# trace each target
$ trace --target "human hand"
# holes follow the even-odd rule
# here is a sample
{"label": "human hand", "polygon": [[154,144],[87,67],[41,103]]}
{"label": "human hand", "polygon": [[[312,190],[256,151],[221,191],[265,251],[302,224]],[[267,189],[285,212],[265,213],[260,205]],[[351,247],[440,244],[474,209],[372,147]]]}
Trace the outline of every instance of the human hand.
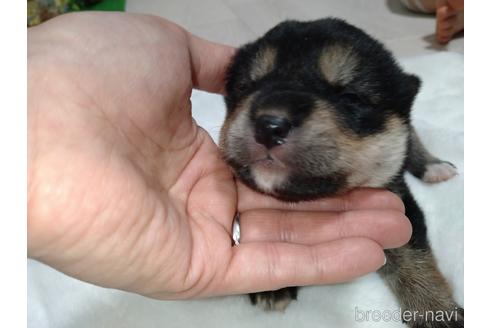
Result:
{"label": "human hand", "polygon": [[[343,196],[298,204],[287,204],[256,193],[236,182],[210,137],[192,120],[190,98],[192,87],[218,93],[222,91],[225,70],[234,49],[211,43],[191,35],[172,23],[156,17],[125,14],[82,13],[61,16],[28,31],[28,255],[72,276],[98,285],[130,291],[152,297],[166,299],[200,297],[277,289],[286,286],[342,282],[376,270],[384,263],[383,248],[400,246],[409,240],[411,229],[401,201],[394,194],[379,190],[357,190]],[[241,213],[241,245],[231,246],[231,224],[237,210]]]}

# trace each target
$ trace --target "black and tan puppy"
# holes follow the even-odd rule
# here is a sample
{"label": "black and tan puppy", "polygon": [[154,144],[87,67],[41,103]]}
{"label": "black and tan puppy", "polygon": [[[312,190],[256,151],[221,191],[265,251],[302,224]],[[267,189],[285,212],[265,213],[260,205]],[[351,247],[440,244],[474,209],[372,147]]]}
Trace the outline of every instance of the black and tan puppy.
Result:
{"label": "black and tan puppy", "polygon": [[[417,77],[403,72],[390,53],[378,42],[359,29],[340,20],[331,18],[309,22],[285,21],[267,32],[262,38],[239,49],[228,71],[226,90],[227,115],[221,134],[220,142],[224,157],[239,178],[253,189],[287,201],[309,200],[339,193],[358,187],[383,187],[395,192],[402,198],[413,227],[412,239],[406,246],[386,251],[387,264],[379,271],[400,301],[403,310],[421,313],[432,311],[460,312],[450,321],[425,322],[421,318],[407,323],[413,327],[463,327],[463,312],[453,299],[451,290],[437,267],[427,240],[424,217],[403,179],[405,169],[426,182],[444,181],[457,173],[453,166],[434,157],[423,146],[411,125],[410,116],[413,101],[420,87],[420,81]],[[251,301],[267,309],[280,309],[297,296],[296,287],[251,294]]]}

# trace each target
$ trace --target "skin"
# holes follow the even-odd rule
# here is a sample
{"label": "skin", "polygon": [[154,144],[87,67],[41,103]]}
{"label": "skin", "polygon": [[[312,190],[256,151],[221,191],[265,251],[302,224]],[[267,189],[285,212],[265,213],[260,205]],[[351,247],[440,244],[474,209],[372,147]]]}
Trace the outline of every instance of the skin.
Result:
{"label": "skin", "polygon": [[[455,35],[464,30],[464,0],[408,0],[409,9],[420,13],[423,8],[425,13],[436,13],[436,41],[443,45],[447,44]],[[420,6],[416,4],[420,2]]]}
{"label": "skin", "polygon": [[455,35],[460,32],[464,29],[464,0],[436,0],[436,17],[437,21],[436,26],[436,40],[441,44],[447,44],[453,37]]}
{"label": "skin", "polygon": [[[235,49],[197,38],[171,22],[156,17],[126,14],[81,13],[64,15],[28,30],[28,255],[76,278],[102,286],[121,289],[160,299],[192,298],[270,290],[292,285],[325,284],[346,281],[379,269],[385,261],[383,249],[401,246],[410,239],[411,228],[400,199],[388,191],[361,189],[342,196],[305,203],[289,204],[256,193],[236,182],[212,140],[192,119],[190,96],[193,87],[221,94],[225,69]],[[231,247],[231,224],[237,210],[241,213],[242,242],[239,246]]]}

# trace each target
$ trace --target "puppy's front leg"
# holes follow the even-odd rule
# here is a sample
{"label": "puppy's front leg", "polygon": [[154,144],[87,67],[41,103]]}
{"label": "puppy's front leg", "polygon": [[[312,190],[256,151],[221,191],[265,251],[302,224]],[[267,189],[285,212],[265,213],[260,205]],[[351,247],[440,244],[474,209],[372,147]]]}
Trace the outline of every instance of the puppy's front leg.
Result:
{"label": "puppy's front leg", "polygon": [[412,237],[409,243],[401,248],[386,250],[387,262],[379,271],[399,300],[401,307],[403,321],[413,328],[441,328],[448,327],[453,328],[464,327],[464,316],[463,309],[454,301],[451,290],[445,279],[438,268],[426,237],[426,228],[423,214],[404,183],[403,182],[398,190],[406,208],[406,214],[412,223],[413,229]]}
{"label": "puppy's front leg", "polygon": [[417,249],[410,246],[405,246],[401,248],[386,251],[387,263],[380,271],[401,304],[402,320],[413,328],[464,327],[463,309],[457,305],[453,299],[451,290],[446,281],[438,269],[430,249]]}

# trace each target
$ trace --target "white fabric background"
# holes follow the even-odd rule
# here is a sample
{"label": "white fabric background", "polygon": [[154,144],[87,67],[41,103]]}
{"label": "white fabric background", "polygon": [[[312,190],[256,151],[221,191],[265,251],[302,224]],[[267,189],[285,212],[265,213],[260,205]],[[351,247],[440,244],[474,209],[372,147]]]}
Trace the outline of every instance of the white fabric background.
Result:
{"label": "white fabric background", "polygon": [[[298,301],[291,304],[284,313],[265,313],[249,305],[249,299],[244,296],[235,296],[193,301],[158,301],[119,291],[101,288],[75,280],[33,260],[29,260],[27,265],[28,283],[28,326],[33,328],[56,327],[199,327],[203,328],[232,327],[324,327],[348,328],[353,327],[405,327],[399,322],[355,321],[355,310],[398,310],[398,305],[394,297],[377,274],[371,274],[350,283],[330,286],[305,287],[300,290]],[[454,163],[458,167],[459,175],[450,181],[435,185],[427,185],[408,175],[407,180],[416,198],[426,215],[429,237],[441,270],[453,287],[456,300],[463,306],[463,185],[464,173],[463,148],[463,54],[441,53],[401,60],[406,70],[417,74],[423,79],[423,87],[415,103],[413,115],[414,124],[424,143],[436,156]],[[224,117],[224,105],[221,97],[201,92],[193,92],[193,116],[216,140]]]}

